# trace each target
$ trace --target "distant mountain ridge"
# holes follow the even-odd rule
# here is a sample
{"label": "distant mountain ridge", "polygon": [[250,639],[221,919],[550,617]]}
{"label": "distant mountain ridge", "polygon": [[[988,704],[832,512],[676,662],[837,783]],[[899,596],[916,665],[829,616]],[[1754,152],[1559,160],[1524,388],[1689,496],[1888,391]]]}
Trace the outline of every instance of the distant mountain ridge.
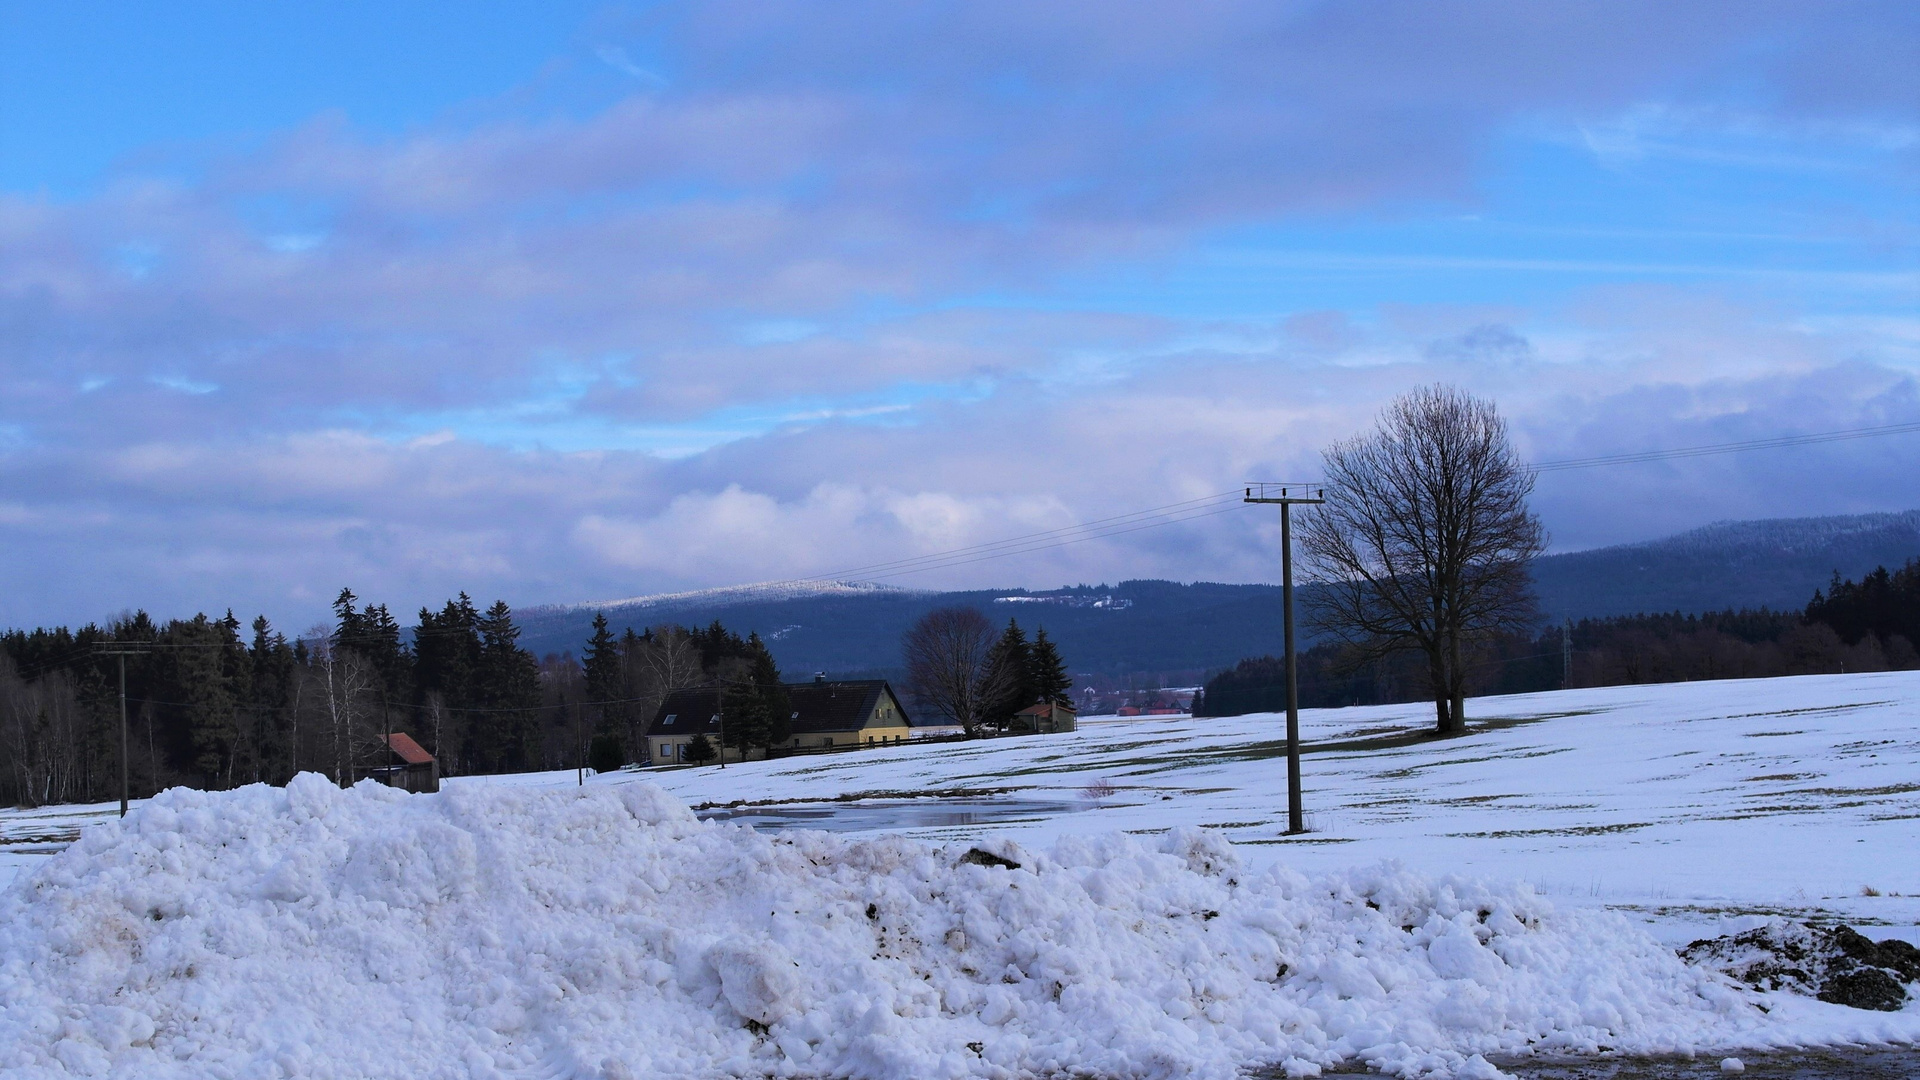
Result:
{"label": "distant mountain ridge", "polygon": [[[881,673],[898,669],[900,635],[924,612],[947,605],[975,606],[998,625],[1013,617],[1030,630],[1044,625],[1073,670],[1119,677],[1148,672],[1181,679],[1282,649],[1278,585],[1134,581],[1033,592],[1018,588],[935,593],[855,581],[773,583],[642,596],[604,603],[560,605],[520,610],[523,644],[537,653],[571,651],[578,655],[595,611],[605,611],[616,630],[668,622],[700,626],[717,618],[739,633],[759,632],[786,672]],[[1544,616],[1554,619],[1752,607],[1800,610],[1835,571],[1854,579],[1880,565],[1893,568],[1920,554],[1920,509],[1897,513],[1716,523],[1661,539],[1542,557],[1532,567]],[[1045,596],[1055,602],[998,602],[1004,598]]]}
{"label": "distant mountain ridge", "polygon": [[1882,565],[1893,568],[1920,554],[1920,510],[1860,515],[1719,522],[1660,539],[1550,556],[1537,560],[1533,569],[1543,612],[1559,619],[1674,611],[1691,612],[1747,607],[1801,609],[1835,572],[1851,579]]}
{"label": "distant mountain ridge", "polygon": [[529,609],[529,613],[559,613],[581,611],[601,611],[609,613],[644,610],[668,611],[689,608],[720,607],[818,598],[829,596],[854,596],[884,594],[911,594],[924,591],[873,582],[808,580],[804,581],[779,581],[658,594],[563,605],[552,605]]}

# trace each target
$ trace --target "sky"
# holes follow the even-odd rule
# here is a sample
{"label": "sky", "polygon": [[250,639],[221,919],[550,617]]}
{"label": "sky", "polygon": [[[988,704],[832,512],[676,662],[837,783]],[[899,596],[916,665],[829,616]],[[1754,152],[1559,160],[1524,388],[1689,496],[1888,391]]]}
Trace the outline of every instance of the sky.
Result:
{"label": "sky", "polygon": [[[1523,455],[1541,461],[1920,421],[1920,8],[1904,3],[923,3],[52,5],[0,0],[0,624],[22,626],[231,609],[303,630],[343,586],[404,613],[462,591],[523,606],[827,575],[1230,491],[1251,480],[1316,479],[1322,449],[1368,430],[1394,395],[1443,382],[1495,401]],[[1919,506],[1920,434],[1541,475],[1533,502],[1559,551],[1646,539],[1718,520],[1898,510]],[[884,580],[911,587],[1046,587],[1132,578],[1269,582],[1277,576],[1273,514],[1250,507],[1168,527]]]}

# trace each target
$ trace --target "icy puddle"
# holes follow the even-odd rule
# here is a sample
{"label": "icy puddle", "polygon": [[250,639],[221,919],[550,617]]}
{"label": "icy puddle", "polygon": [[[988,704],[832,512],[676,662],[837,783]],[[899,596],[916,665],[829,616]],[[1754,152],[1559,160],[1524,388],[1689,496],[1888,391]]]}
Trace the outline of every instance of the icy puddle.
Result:
{"label": "icy puddle", "polygon": [[1703,1080],[1736,1076],[1769,1080],[1908,1080],[1920,1074],[1920,1049],[1896,1047],[1852,1048],[1773,1054],[1743,1054],[1736,1059],[1742,1064],[1738,1071],[1724,1070],[1719,1056],[1701,1055],[1695,1059],[1667,1058],[1545,1063],[1501,1062],[1504,1071],[1520,1080]]}
{"label": "icy puddle", "polygon": [[820,802],[709,808],[696,811],[700,819],[743,823],[763,832],[802,828],[844,833],[902,831],[986,825],[1007,825],[1036,823],[1089,808],[1084,802],[974,797],[966,798],[867,800],[852,802]]}
{"label": "icy puddle", "polygon": [[[1702,1054],[1695,1057],[1617,1058],[1552,1061],[1502,1059],[1497,1065],[1513,1080],[1725,1080],[1730,1077],[1759,1080],[1909,1080],[1920,1075],[1920,1049],[1908,1047],[1855,1047],[1766,1054],[1743,1052],[1738,1056],[1739,1070],[1723,1069],[1721,1055]],[[1253,1080],[1279,1080],[1287,1075],[1282,1069],[1251,1072]],[[1324,1071],[1327,1076],[1379,1075],[1368,1070],[1341,1068]]]}

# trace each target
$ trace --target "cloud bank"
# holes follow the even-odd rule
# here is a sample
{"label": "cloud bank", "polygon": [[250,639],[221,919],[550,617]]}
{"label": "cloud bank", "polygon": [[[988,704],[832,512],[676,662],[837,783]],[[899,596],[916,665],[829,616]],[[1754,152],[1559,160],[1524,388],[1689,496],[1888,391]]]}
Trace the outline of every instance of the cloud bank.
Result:
{"label": "cloud bank", "polygon": [[[328,114],[267,138],[197,147],[189,178],[128,165],[80,199],[0,193],[0,524],[12,555],[0,581],[0,622],[83,620],[139,604],[167,614],[224,604],[309,621],[341,584],[404,608],[464,589],[525,604],[822,574],[1219,492],[1248,479],[1312,475],[1319,447],[1362,428],[1393,393],[1441,379],[1496,397],[1538,460],[1918,419],[1915,215],[1877,211],[1912,183],[1919,144],[1911,9],[1861,4],[1842,25],[1792,5],[1114,5],[773,5],[668,5],[584,27],[579,55],[446,121],[390,136]],[[1912,446],[1883,441],[1542,480],[1539,506],[1562,547],[1630,539],[1717,518],[1907,507]],[[1253,511],[914,578],[907,584],[1054,584],[1128,577],[1271,579],[1271,524]],[[1707,211],[1677,204],[1676,176],[1711,185],[1773,239],[1704,253],[1682,234]],[[1531,229],[1452,250],[1432,230],[1502,215]],[[1594,239],[1580,261],[1561,258],[1553,230]]]}

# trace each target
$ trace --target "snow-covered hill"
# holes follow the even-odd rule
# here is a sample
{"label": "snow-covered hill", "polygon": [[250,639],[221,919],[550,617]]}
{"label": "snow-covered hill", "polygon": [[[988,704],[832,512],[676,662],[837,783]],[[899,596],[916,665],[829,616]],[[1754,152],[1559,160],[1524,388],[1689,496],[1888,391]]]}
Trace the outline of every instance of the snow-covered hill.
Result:
{"label": "snow-covered hill", "polygon": [[872,582],[844,580],[840,581],[779,581],[687,591],[644,595],[619,599],[530,608],[524,613],[530,616],[553,613],[606,611],[610,614],[637,611],[660,613],[695,607],[720,607],[819,598],[887,595],[896,596],[918,595],[918,590]]}

